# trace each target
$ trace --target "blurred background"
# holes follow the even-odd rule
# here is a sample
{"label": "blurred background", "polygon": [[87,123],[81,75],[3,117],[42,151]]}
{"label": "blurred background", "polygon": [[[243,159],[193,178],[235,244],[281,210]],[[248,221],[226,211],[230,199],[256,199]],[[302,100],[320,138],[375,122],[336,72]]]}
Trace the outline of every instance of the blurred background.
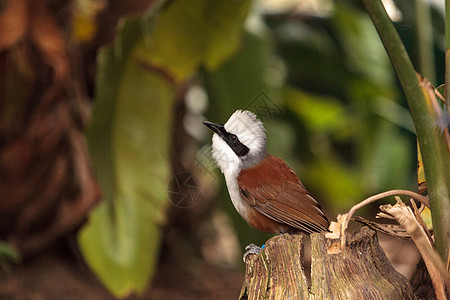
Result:
{"label": "blurred background", "polygon": [[[250,243],[261,245],[271,237],[249,227],[232,206],[223,178],[211,157],[211,132],[201,124],[204,119],[223,124],[236,109],[247,109],[256,113],[266,125],[269,152],[284,159],[322,206],[330,220],[370,195],[391,189],[417,190],[415,133],[404,98],[388,58],[375,30],[360,1],[303,0],[233,0],[154,1],[150,0],[2,0],[0,8],[0,299],[110,299],[117,297],[132,299],[230,299],[239,296],[244,274],[243,249]],[[438,87],[444,80],[444,1],[384,0],[384,4],[403,40],[417,70]],[[396,269],[410,278],[419,255],[410,243],[379,236],[389,258]],[[365,218],[374,218],[378,204],[360,212]]]}

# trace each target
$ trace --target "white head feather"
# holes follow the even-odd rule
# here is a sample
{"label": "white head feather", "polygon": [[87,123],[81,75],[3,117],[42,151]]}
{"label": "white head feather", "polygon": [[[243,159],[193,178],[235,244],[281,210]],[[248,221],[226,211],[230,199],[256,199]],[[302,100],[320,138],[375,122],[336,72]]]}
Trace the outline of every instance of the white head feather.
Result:
{"label": "white head feather", "polygon": [[262,160],[266,155],[266,136],[263,124],[254,113],[244,110],[238,110],[233,113],[224,125],[225,130],[236,135],[241,143],[250,149],[246,155],[239,157],[227,143],[218,135],[214,133],[212,141],[213,155],[222,172],[226,176],[232,174],[236,176],[239,174],[240,170],[254,166]]}

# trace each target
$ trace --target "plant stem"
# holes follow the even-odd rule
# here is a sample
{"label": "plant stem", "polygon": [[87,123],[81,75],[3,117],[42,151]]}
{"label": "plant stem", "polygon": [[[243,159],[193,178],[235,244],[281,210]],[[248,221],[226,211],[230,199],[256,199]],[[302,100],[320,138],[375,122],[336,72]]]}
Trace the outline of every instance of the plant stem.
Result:
{"label": "plant stem", "polygon": [[450,81],[450,27],[450,0],[445,0],[445,85],[445,91],[446,95],[444,95],[446,99],[446,105],[448,106],[450,102],[449,103],[450,97],[450,85],[448,84]]}
{"label": "plant stem", "polygon": [[429,4],[424,0],[415,0],[416,33],[418,50],[418,61],[419,69],[420,73],[430,81],[433,85],[437,85],[435,73],[434,47],[433,44],[433,31],[431,19],[431,13]]}
{"label": "plant stem", "polygon": [[362,0],[377,30],[397,74],[408,102],[411,114],[422,154],[427,185],[431,208],[436,245],[438,251],[442,258],[446,261],[447,251],[450,240],[450,178],[449,174],[450,166],[450,157],[444,137],[437,127],[438,117],[431,104],[427,102],[423,91],[419,85],[419,81],[413,66],[403,44],[400,39],[380,0]]}

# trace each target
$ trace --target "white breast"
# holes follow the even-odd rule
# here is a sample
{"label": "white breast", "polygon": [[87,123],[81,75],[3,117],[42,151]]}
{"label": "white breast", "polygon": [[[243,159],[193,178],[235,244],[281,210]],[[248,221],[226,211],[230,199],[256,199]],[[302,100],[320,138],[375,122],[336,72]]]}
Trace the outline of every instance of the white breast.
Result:
{"label": "white breast", "polygon": [[227,185],[228,191],[230,195],[230,197],[235,208],[244,219],[247,219],[247,212],[249,208],[247,203],[242,198],[239,191],[239,187],[237,183],[237,178],[238,174],[235,176],[232,175],[228,176],[225,173],[225,178]]}
{"label": "white breast", "polygon": [[234,206],[241,216],[245,219],[247,215],[248,204],[241,198],[237,182],[237,178],[242,168],[242,164],[241,160],[227,144],[216,133],[213,136],[212,150],[213,148],[212,154],[217,163],[225,177],[226,182],[230,197]]}

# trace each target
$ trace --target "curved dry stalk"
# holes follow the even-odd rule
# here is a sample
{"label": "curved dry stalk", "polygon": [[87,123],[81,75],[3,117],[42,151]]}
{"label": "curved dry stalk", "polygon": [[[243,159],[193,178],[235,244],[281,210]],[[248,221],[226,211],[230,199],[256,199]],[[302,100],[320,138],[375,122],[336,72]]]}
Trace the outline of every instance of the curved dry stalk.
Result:
{"label": "curved dry stalk", "polygon": [[403,195],[411,197],[418,201],[422,203],[430,209],[430,205],[427,197],[419,194],[415,192],[407,190],[402,190],[392,190],[380,193],[372,196],[355,205],[351,208],[347,214],[344,214],[344,217],[340,227],[341,249],[344,250],[346,242],[345,230],[347,229],[349,221],[352,216],[355,212],[357,210],[371,203],[389,196],[399,195]]}
{"label": "curved dry stalk", "polygon": [[424,261],[434,287],[437,300],[443,300],[447,299],[445,290],[445,286],[450,292],[450,278],[446,271],[444,263],[435,249],[433,241],[428,236],[426,228],[422,225],[417,217],[411,208],[407,206],[398,198],[397,203],[393,206],[389,204],[380,206],[380,210],[392,217],[409,233]]}

